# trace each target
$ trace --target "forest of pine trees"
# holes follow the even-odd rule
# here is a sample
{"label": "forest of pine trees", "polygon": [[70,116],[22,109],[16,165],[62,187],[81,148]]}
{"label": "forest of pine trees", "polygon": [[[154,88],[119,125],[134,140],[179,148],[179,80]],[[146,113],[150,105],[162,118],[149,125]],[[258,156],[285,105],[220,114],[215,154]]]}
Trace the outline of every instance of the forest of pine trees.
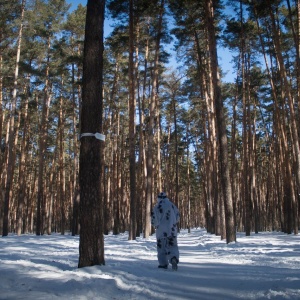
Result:
{"label": "forest of pine trees", "polygon": [[[104,219],[103,232],[117,234],[128,230],[132,239],[141,234],[147,237],[151,234],[150,211],[158,192],[164,190],[179,208],[181,215],[180,228],[206,227],[207,231],[219,235],[229,242],[235,239],[233,230],[244,231],[248,236],[252,232],[275,230],[297,234],[299,226],[300,172],[300,0],[223,0],[127,0],[106,0],[105,24],[111,24],[113,29],[104,39],[102,132],[105,136],[104,161],[95,170],[102,169],[101,184],[101,213]],[[79,206],[80,200],[79,171],[83,60],[86,7],[80,5],[72,12],[66,0],[0,0],[0,132],[1,136],[0,163],[0,227],[3,237],[12,232],[19,235],[24,233],[49,234],[53,232],[79,234]],[[217,58],[219,48],[225,48],[233,65],[232,82],[225,82],[220,64],[227,57]],[[177,57],[171,56],[173,47]]]}

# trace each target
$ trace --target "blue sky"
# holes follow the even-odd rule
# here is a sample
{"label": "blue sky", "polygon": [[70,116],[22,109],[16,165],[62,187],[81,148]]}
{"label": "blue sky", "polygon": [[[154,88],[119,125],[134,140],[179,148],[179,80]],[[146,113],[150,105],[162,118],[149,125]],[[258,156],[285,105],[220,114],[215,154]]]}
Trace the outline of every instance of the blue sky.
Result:
{"label": "blue sky", "polygon": [[82,4],[84,7],[87,3],[87,0],[66,0],[66,2],[72,5],[72,8],[70,9],[74,9],[79,5],[77,4]]}
{"label": "blue sky", "polygon": [[[219,47],[218,51],[219,63],[220,67],[221,65],[222,70],[225,74],[223,81],[228,82],[232,82],[235,80],[233,72],[233,67],[231,63],[232,57],[232,56],[228,49],[222,48]],[[78,4],[82,4],[84,7],[87,3],[87,0],[66,0],[66,2],[72,5],[71,9],[75,9],[78,5]],[[105,31],[109,33],[110,27],[108,23],[106,19],[105,24]]]}

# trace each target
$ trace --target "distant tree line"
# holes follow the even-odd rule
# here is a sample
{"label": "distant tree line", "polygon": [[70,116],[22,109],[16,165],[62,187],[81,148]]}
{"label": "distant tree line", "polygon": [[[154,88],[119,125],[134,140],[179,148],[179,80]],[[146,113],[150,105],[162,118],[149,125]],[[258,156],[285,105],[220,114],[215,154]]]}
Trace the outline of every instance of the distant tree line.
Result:
{"label": "distant tree line", "polygon": [[[112,24],[113,30],[104,40],[102,134],[106,136],[102,162],[94,171],[101,169],[101,212],[103,216],[103,232],[116,234],[129,230],[131,240],[142,233],[145,238],[151,234],[150,213],[158,192],[165,191],[179,208],[181,215],[180,228],[206,227],[207,231],[218,235],[230,242],[235,240],[235,230],[247,233],[274,230],[298,234],[299,221],[300,169],[299,130],[300,126],[300,6],[299,1],[264,0],[260,1],[175,0],[137,1],[106,0],[106,24]],[[79,219],[80,187],[79,180],[80,119],[82,99],[83,53],[86,7],[80,5],[72,12],[65,0],[6,0],[0,2],[0,128],[1,140],[0,163],[0,227],[3,237],[10,232],[45,234],[70,231],[75,235],[80,232]],[[233,82],[223,82],[221,69],[218,54],[220,47],[225,48],[233,59]],[[177,70],[170,50],[171,44],[176,54]]]}

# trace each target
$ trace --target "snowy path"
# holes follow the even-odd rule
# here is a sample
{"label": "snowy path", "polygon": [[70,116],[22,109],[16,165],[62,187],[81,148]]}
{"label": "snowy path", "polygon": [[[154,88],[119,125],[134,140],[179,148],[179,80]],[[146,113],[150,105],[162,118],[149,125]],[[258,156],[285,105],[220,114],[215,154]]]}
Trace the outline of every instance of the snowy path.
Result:
{"label": "snowy path", "polygon": [[280,233],[262,233],[246,237],[242,234],[238,235],[237,242],[228,245],[218,237],[208,234],[204,230],[196,229],[190,234],[183,230],[179,236],[180,262],[178,271],[157,269],[155,238],[145,239],[139,238],[135,241],[128,241],[128,234],[123,234],[116,236],[110,235],[105,237],[105,251],[106,265],[78,269],[78,237],[73,237],[69,235],[63,236],[56,234],[49,236],[24,235],[19,237],[12,235],[0,238],[0,299],[12,300],[65,299],[135,299],[139,300],[154,299],[211,299],[215,300],[252,299],[300,299],[300,236],[288,235]]}

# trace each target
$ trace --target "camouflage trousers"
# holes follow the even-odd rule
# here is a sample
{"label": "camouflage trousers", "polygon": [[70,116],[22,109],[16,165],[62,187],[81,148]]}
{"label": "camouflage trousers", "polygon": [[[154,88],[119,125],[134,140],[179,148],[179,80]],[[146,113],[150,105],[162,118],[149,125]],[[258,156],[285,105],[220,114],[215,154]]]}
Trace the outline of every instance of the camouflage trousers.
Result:
{"label": "camouflage trousers", "polygon": [[157,238],[157,255],[158,261],[160,266],[167,266],[170,262],[173,257],[176,257],[178,263],[179,261],[179,253],[177,241],[177,237],[165,237],[161,238]]}

